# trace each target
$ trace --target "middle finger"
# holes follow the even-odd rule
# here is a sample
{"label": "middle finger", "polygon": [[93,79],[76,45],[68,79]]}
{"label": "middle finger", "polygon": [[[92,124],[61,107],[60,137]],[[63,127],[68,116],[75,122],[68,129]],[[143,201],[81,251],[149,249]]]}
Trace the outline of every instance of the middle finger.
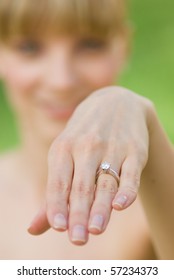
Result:
{"label": "middle finger", "polygon": [[92,162],[90,156],[86,158],[82,157],[74,159],[75,164],[74,165],[74,174],[71,191],[69,205],[70,209],[69,210],[69,236],[71,241],[77,245],[81,245],[85,244],[88,240],[88,222],[90,210],[94,198],[95,184],[95,177],[97,166],[97,160],[94,156]]}

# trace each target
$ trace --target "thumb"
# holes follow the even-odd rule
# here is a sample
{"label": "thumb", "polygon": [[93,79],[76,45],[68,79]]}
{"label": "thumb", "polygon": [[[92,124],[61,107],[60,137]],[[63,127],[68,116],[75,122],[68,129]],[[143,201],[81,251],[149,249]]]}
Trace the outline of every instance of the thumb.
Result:
{"label": "thumb", "polygon": [[33,235],[39,235],[47,231],[50,227],[47,217],[46,210],[46,205],[43,207],[42,207],[31,223],[28,229],[28,232]]}

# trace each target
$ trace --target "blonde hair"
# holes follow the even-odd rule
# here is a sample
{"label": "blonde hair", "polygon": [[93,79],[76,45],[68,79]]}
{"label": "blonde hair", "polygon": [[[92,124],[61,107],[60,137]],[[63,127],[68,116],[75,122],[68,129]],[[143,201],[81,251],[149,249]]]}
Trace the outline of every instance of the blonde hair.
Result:
{"label": "blonde hair", "polygon": [[39,35],[43,36],[51,34],[79,33],[85,35],[92,35],[102,37],[111,36],[123,27],[125,20],[125,9],[124,0],[38,0],[40,1],[32,0],[0,0],[0,40],[7,41],[14,35],[30,36]]}

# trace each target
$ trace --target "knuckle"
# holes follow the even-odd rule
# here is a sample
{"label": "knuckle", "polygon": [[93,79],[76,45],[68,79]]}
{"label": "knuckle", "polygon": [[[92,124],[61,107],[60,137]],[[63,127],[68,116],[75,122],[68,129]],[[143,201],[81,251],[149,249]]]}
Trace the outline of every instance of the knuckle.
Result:
{"label": "knuckle", "polygon": [[118,141],[120,136],[117,136],[117,140],[115,136],[111,136],[109,139],[109,146],[114,148],[114,149],[118,147],[118,149],[119,149],[121,145],[120,142],[123,142],[122,138],[121,141]]}
{"label": "knuckle", "polygon": [[105,179],[101,181],[97,184],[97,190],[101,192],[104,192],[115,193],[116,189],[116,186],[113,180],[107,179]]}
{"label": "knuckle", "polygon": [[140,176],[138,171],[132,172],[128,170],[127,170],[123,172],[122,177],[125,181],[126,179],[127,184],[132,186],[133,184],[135,188],[138,188],[140,184]]}
{"label": "knuckle", "polygon": [[138,174],[134,174],[133,179],[134,185],[137,189],[140,185],[140,176]]}
{"label": "knuckle", "polygon": [[126,191],[129,192],[133,193],[136,197],[138,190],[130,184],[131,185],[127,184],[125,188]]}
{"label": "knuckle", "polygon": [[70,151],[72,147],[74,142],[75,142],[73,138],[69,136],[68,137],[62,136],[64,137],[59,137],[56,142],[57,150]]}
{"label": "knuckle", "polygon": [[70,184],[66,183],[62,181],[59,181],[58,186],[58,192],[61,193],[65,194],[70,192],[71,189]]}
{"label": "knuckle", "polygon": [[72,194],[73,196],[84,197],[88,197],[92,195],[93,193],[93,189],[95,189],[91,186],[86,184],[82,181],[80,181],[76,183],[72,189]]}
{"label": "knuckle", "polygon": [[127,145],[124,145],[123,141],[118,139],[119,137],[118,135],[117,142],[115,138],[110,138],[108,141],[107,146],[108,144],[107,149],[107,153],[111,158],[114,155],[118,155],[118,150],[119,152],[119,156],[121,157],[123,153],[123,151],[122,153],[123,149],[122,147]]}
{"label": "knuckle", "polygon": [[91,134],[88,134],[83,137],[81,137],[81,138],[77,143],[77,148],[84,151],[94,151],[100,149],[102,149],[104,145],[104,142],[99,135],[94,134],[90,133]]}
{"label": "knuckle", "polygon": [[55,179],[51,180],[50,181],[48,185],[47,190],[48,196],[49,194],[51,195],[58,194],[67,195],[69,193],[71,189],[70,184],[67,183],[63,181],[59,180],[53,180]]}
{"label": "knuckle", "polygon": [[[85,223],[87,219],[87,215],[85,211],[86,210],[79,207],[76,207],[76,208],[72,210],[71,208],[71,215],[70,213],[71,221],[72,219],[74,223],[79,223],[80,220],[82,223]],[[70,207],[73,208],[73,206]]]}
{"label": "knuckle", "polygon": [[110,213],[112,206],[110,202],[110,204],[106,203],[102,202],[104,203],[100,202],[100,209],[104,210],[103,211],[103,213],[108,214],[106,213]]}
{"label": "knuckle", "polygon": [[135,162],[137,162],[137,165],[144,165],[147,160],[148,156],[148,147],[147,143],[145,143],[143,144],[140,140],[137,144],[137,142],[134,143],[133,150],[134,155],[136,155],[136,159]]}
{"label": "knuckle", "polygon": [[54,163],[56,160],[58,153],[66,152],[70,153],[72,149],[73,143],[74,142],[72,138],[70,137],[61,137],[56,139],[55,139],[51,145],[48,152],[48,164]]}

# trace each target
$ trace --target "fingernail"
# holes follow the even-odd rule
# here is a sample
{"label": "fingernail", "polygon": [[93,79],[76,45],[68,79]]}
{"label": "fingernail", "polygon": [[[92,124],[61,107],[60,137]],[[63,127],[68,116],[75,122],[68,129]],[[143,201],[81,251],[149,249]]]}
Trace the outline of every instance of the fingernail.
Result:
{"label": "fingernail", "polygon": [[91,223],[89,227],[91,229],[96,229],[100,231],[102,230],[102,226],[103,226],[104,219],[102,215],[95,215],[92,219]]}
{"label": "fingernail", "polygon": [[124,195],[120,195],[113,203],[113,205],[117,205],[121,207],[122,209],[124,207],[126,203],[128,198],[126,198],[128,197]]}
{"label": "fingernail", "polygon": [[73,227],[71,240],[74,241],[86,242],[86,234],[85,227],[81,225],[77,225]]}
{"label": "fingernail", "polygon": [[67,222],[64,216],[65,215],[58,213],[60,214],[56,214],[54,218],[54,223],[53,225],[55,229],[61,229],[65,230],[67,227]]}

